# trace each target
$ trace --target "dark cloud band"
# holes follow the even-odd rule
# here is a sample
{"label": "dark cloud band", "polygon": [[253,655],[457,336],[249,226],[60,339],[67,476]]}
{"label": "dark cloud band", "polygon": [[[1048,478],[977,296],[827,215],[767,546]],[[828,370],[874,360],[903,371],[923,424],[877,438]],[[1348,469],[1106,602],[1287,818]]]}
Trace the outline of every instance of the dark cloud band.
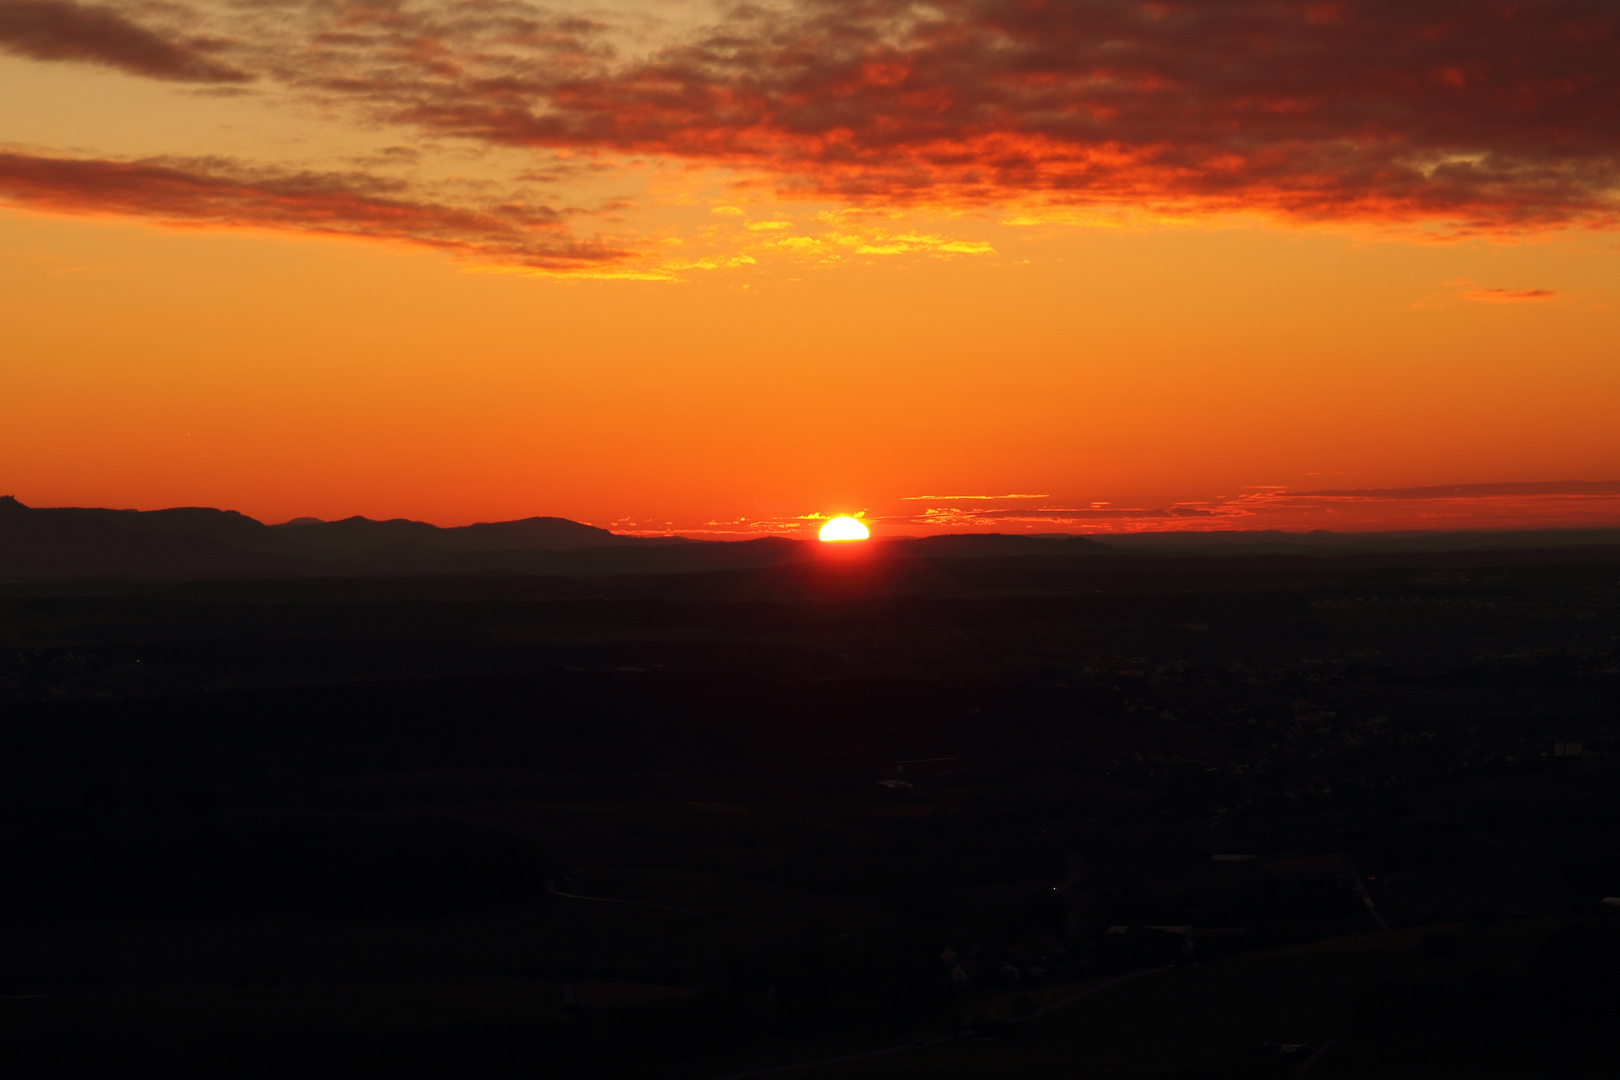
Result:
{"label": "dark cloud band", "polygon": [[525,206],[464,207],[415,199],[395,185],[393,190],[364,176],[327,173],[267,173],[224,161],[121,161],[73,159],[0,152],[0,200],[39,210],[71,214],[114,214],[194,227],[260,228],[408,244],[541,269],[574,269],[614,262],[626,256],[626,251],[572,239],[555,210]]}
{"label": "dark cloud band", "polygon": [[170,37],[140,25],[111,8],[80,4],[67,0],[0,0],[0,50],[36,59],[81,61],[113,67],[135,75],[171,81],[203,83],[239,83],[251,81],[251,75],[217,58],[219,44],[205,39],[184,40]]}
{"label": "dark cloud band", "polygon": [[[167,38],[110,9],[58,0],[0,0],[0,46],[38,58],[92,61],[159,78],[229,81],[250,75],[315,98],[354,117],[487,144],[681,158],[761,173],[781,193],[885,204],[1124,205],[1179,212],[1263,211],[1311,221],[1440,224],[1456,232],[1615,225],[1620,208],[1620,13],[1613,0],[1528,0],[1502,5],[1466,0],[1038,0],[791,0],[778,6],[736,5],[717,24],[683,33],[652,52],[628,58],[615,51],[611,27],[508,0],[359,3],[301,1],[195,9],[185,16],[211,37]],[[227,68],[205,42],[233,41]]]}
{"label": "dark cloud band", "polygon": [[1112,203],[1203,210],[1260,209],[1320,220],[1444,221],[1486,229],[1614,221],[1620,176],[1620,10],[1605,0],[1543,0],[1498,6],[1459,0],[1346,0],[1340,3],[1233,0],[1146,4],[1116,0],[936,0],[926,5],[870,0],[796,0],[780,8],[738,6],[723,23],[630,63],[614,59],[598,26],[547,21],[523,6],[394,8],[370,22],[349,13],[341,44],[322,45],[322,8],[309,8],[309,47],[286,76],[421,129],[493,143],[663,154],[765,170],[782,190],[854,200],[978,202]]}

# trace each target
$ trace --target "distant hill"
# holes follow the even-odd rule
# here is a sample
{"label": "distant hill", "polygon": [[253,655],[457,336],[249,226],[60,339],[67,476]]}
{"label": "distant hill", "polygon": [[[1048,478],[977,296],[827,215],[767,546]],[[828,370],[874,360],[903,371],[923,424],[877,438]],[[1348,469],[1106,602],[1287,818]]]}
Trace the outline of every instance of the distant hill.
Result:
{"label": "distant hill", "polygon": [[620,536],[611,531],[562,518],[544,517],[444,528],[408,519],[373,520],[358,516],[335,521],[320,521],[306,518],[267,528],[271,531],[306,548],[328,552],[357,553],[397,544],[409,544],[454,551],[549,551],[616,545],[642,545],[669,541]]}
{"label": "distant hill", "polygon": [[37,512],[65,515],[111,523],[127,531],[173,537],[187,536],[211,539],[236,549],[307,557],[310,553],[306,547],[280,531],[236,511],[199,507],[187,507],[148,511],[93,508],[62,508]]}
{"label": "distant hill", "polygon": [[[197,507],[144,511],[91,508],[29,508],[10,496],[0,498],[0,582],[164,581],[465,574],[557,575],[574,579],[626,575],[709,574],[782,568],[788,575],[772,587],[822,589],[813,554],[821,544],[776,536],[729,541],[631,537],[563,518],[541,517],[447,528],[405,519],[378,521],[357,516],[332,522],[306,518],[271,526],[234,511]],[[1337,557],[1378,558],[1409,554],[1478,553],[1517,548],[1538,559],[1595,545],[1620,546],[1620,530],[1545,530],[1516,532],[1418,532],[1362,534],[1255,532],[1129,534],[1104,536],[970,534],[874,540],[868,549],[892,587],[941,592],[970,588],[1027,589],[1055,574],[1090,573],[1119,559],[1120,567],[1172,557],[1180,567],[1238,556],[1318,560]],[[1001,560],[1005,566],[968,569],[984,560]],[[682,588],[709,588],[697,578]]]}
{"label": "distant hill", "polygon": [[0,498],[0,581],[188,580],[461,573],[565,574],[572,576],[681,572],[762,567],[802,556],[799,542],[771,539],[738,543],[692,541],[677,537],[633,538],[558,517],[539,517],[450,528],[404,519],[380,521],[357,517],[331,522],[305,518],[273,527],[235,511],[193,507],[146,511],[93,508],[31,508],[8,496]]}
{"label": "distant hill", "polygon": [[277,577],[309,572],[314,566],[261,550],[234,546],[207,534],[206,529],[221,520],[209,517],[219,511],[199,511],[194,519],[203,525],[198,532],[175,531],[177,517],[158,518],[161,528],[131,527],[131,523],[141,520],[118,516],[129,512],[101,512],[66,509],[30,509],[9,496],[0,497],[0,580],[145,579],[171,579],[237,577]]}

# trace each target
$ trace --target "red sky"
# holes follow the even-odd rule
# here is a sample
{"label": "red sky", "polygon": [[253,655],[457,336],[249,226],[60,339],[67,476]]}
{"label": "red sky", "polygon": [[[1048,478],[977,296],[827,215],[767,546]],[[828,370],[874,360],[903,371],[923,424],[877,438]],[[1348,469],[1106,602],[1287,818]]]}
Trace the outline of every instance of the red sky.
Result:
{"label": "red sky", "polygon": [[225,505],[261,517],[409,516],[447,524],[541,514],[696,535],[811,528],[819,516],[863,510],[881,531],[1490,527],[1620,524],[1616,267],[1620,252],[1620,13],[1611,3],[1258,2],[1142,3],[1018,0],[918,4],[796,0],[758,7],[680,0],[554,3],[0,1],[0,369],[13,419],[0,432],[0,486],[33,505]]}

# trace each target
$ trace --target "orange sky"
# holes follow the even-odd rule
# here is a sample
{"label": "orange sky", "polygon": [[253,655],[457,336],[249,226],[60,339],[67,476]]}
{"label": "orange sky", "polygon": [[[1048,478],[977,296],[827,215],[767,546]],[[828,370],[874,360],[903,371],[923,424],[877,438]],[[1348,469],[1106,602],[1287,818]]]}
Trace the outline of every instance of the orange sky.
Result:
{"label": "orange sky", "polygon": [[0,489],[32,505],[227,506],[263,519],[402,515],[447,525],[551,513],[618,528],[718,535],[813,528],[818,515],[863,511],[880,533],[1206,528],[1392,528],[1620,525],[1620,200],[1620,18],[1609,4],[1289,3],[1178,4],[954,2],[922,6],[797,0],[750,15],[678,0],[537,8],[518,3],[77,4],[61,0],[0,0],[0,368],[9,418],[0,428]]}

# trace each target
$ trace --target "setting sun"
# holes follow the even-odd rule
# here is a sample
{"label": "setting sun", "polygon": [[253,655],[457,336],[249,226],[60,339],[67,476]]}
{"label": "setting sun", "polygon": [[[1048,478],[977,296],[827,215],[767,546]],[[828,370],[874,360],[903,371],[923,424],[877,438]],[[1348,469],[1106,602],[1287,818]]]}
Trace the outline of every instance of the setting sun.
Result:
{"label": "setting sun", "polygon": [[852,541],[862,541],[868,539],[869,531],[866,526],[854,518],[846,516],[840,516],[830,520],[819,529],[819,540],[827,542]]}

